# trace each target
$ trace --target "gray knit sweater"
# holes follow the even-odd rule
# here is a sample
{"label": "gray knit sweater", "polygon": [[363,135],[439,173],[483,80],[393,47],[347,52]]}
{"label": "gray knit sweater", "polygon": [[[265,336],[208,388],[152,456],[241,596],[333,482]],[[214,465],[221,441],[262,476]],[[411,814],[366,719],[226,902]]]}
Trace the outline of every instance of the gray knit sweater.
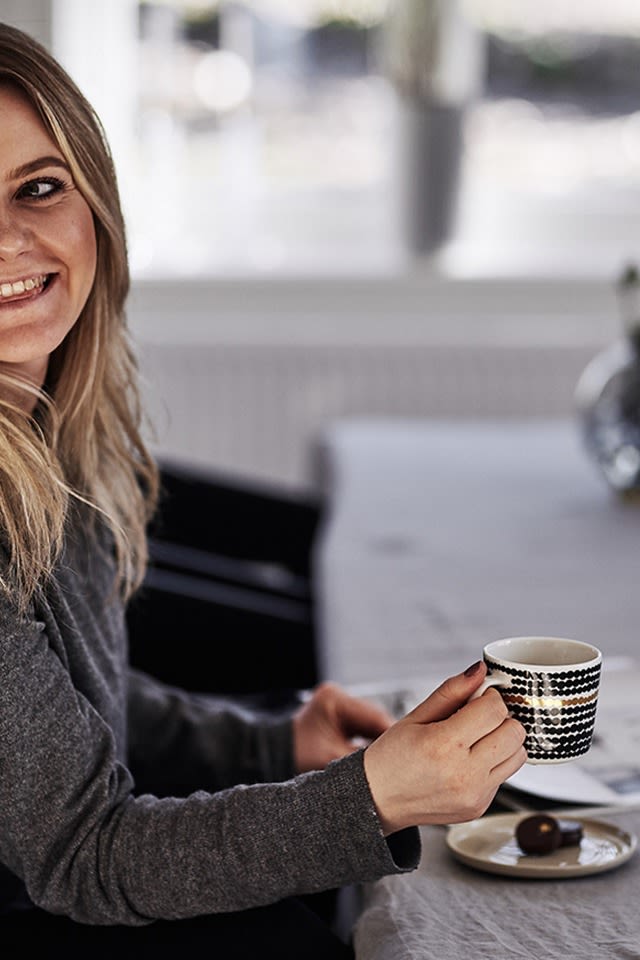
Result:
{"label": "gray knit sweater", "polygon": [[26,892],[30,903],[90,924],[145,924],[157,918],[177,918],[262,905],[289,896],[373,879],[415,868],[421,854],[417,830],[408,830],[384,840],[365,776],[361,750],[331,764],[323,771],[293,776],[291,721],[249,714],[205,695],[186,694],[128,668],[123,606],[112,595],[113,564],[106,546],[86,543],[79,529],[70,532],[67,549],[52,583],[37,596],[30,615],[22,618],[8,600],[0,598],[0,914]]}

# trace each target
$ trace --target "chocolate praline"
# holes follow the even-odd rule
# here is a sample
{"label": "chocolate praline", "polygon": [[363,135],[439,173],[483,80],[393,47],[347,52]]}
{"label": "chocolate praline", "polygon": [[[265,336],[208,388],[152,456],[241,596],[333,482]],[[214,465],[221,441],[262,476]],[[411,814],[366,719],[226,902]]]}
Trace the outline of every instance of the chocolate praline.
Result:
{"label": "chocolate praline", "polygon": [[543,814],[537,814],[525,818],[518,823],[516,829],[516,840],[523,853],[541,855],[550,853],[559,848],[561,844],[561,833],[559,823],[554,817]]}
{"label": "chocolate praline", "polygon": [[541,855],[548,854],[561,847],[566,847],[580,844],[583,834],[583,827],[578,821],[561,819],[545,814],[536,814],[523,818],[516,826],[516,840],[523,853],[530,855]]}

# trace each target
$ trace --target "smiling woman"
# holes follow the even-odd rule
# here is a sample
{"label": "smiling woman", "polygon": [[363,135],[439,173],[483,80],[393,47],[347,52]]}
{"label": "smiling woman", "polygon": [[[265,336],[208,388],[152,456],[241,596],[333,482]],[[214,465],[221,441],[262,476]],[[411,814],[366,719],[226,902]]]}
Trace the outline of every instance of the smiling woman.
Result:
{"label": "smiling woman", "polygon": [[[0,127],[3,131],[0,150],[0,362],[38,387],[44,384],[50,354],[57,348],[76,322],[89,296],[96,270],[96,240],[92,212],[87,202],[77,189],[68,166],[27,97],[17,88],[7,85],[0,89]],[[37,404],[35,395],[27,395],[30,410]]]}
{"label": "smiling woman", "polygon": [[[0,314],[0,454],[6,469],[0,491],[0,520],[11,558],[8,578],[16,584],[19,607],[25,609],[43,576],[48,575],[62,546],[65,518],[73,503],[93,502],[111,530],[122,589],[126,595],[141,580],[146,559],[145,523],[153,507],[157,471],[141,439],[134,391],[132,407],[121,399],[134,381],[135,363],[124,320],[124,306],[129,284],[123,224],[112,161],[98,121],[91,108],[57,64],[18,31],[3,26],[0,72]],[[99,477],[99,461],[111,465],[113,483],[108,490]]]}

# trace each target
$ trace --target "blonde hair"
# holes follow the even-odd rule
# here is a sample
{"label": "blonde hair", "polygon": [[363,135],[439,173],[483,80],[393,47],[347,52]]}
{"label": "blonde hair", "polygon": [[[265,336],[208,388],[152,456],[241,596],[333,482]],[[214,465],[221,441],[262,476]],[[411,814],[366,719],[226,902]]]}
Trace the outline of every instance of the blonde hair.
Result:
{"label": "blonde hair", "polygon": [[[1,583],[25,609],[37,588],[49,578],[63,547],[66,522],[73,503],[89,504],[90,531],[95,535],[99,517],[111,533],[116,557],[118,587],[127,598],[142,581],[147,561],[146,526],[157,505],[158,471],[142,437],[143,419],[138,382],[138,370],[126,323],[125,304],[130,287],[124,224],[111,154],[98,117],[68,75],[42,46],[19,30],[0,23],[0,82],[16,86],[27,96],[69,166],[76,185],[93,212],[97,246],[97,264],[94,282],[85,306],[71,331],[50,358],[45,388],[38,392],[4,370],[0,375],[4,387],[0,401],[0,530],[9,556],[9,574]],[[38,403],[30,416],[16,400],[17,390],[36,392]]]}

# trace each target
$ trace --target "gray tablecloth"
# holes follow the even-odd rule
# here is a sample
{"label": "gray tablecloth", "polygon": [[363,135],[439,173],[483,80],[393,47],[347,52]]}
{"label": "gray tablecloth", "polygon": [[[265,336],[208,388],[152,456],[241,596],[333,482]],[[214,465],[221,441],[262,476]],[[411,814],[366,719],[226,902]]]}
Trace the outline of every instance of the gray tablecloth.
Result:
{"label": "gray tablecloth", "polygon": [[[354,931],[357,960],[461,960],[465,958],[500,960],[628,960],[640,958],[640,857],[636,853],[628,862],[607,873],[566,880],[528,880],[482,873],[455,861],[445,844],[445,828],[423,828],[424,856],[418,872],[385,879],[364,891],[365,906]],[[614,817],[617,826],[640,831],[640,813]]]}

